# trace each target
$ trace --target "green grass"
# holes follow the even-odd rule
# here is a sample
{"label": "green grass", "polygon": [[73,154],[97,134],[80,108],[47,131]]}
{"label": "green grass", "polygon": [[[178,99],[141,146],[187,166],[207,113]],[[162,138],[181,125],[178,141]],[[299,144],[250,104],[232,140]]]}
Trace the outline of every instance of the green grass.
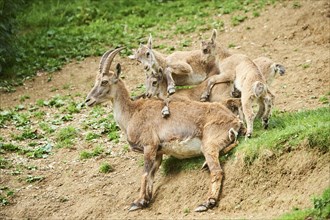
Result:
{"label": "green grass", "polygon": [[253,137],[246,141],[242,141],[236,149],[238,151],[243,154],[246,162],[250,164],[256,159],[257,159],[263,150],[270,150],[278,154],[291,150],[295,148],[304,141],[307,141],[307,145],[311,148],[314,148],[324,152],[328,152],[330,148],[330,112],[328,108],[320,108],[316,110],[303,111],[296,113],[287,113],[279,114],[274,112],[270,120],[269,130],[263,130],[259,122],[255,123],[255,127]]}
{"label": "green grass", "polygon": [[[100,56],[108,48],[123,45],[128,48],[122,52],[126,55],[131,53],[131,49],[137,47],[140,42],[145,42],[150,32],[156,37],[163,38],[170,38],[178,34],[189,34],[193,32],[211,30],[215,28],[223,30],[224,25],[222,20],[214,20],[213,15],[221,13],[226,15],[239,10],[244,18],[249,11],[260,11],[265,5],[272,4],[277,0],[238,0],[204,1],[193,0],[185,1],[177,1],[140,0],[134,1],[127,0],[107,1],[77,0],[42,0],[40,1],[24,1],[16,6],[21,10],[15,10],[15,31],[16,39],[13,35],[13,42],[10,42],[15,49],[13,65],[6,69],[0,70],[0,76],[4,77],[0,84],[1,89],[9,92],[15,90],[12,85],[21,85],[24,78],[34,76],[37,71],[53,72],[61,69],[63,65],[74,60],[81,60],[89,56]],[[177,45],[179,50],[190,45],[191,41],[184,41]],[[243,22],[242,17],[235,17],[234,21]],[[169,45],[165,50],[172,50],[173,46]],[[68,89],[70,85],[65,85],[63,89]]]}
{"label": "green grass", "polygon": [[56,136],[56,140],[57,142],[56,147],[60,148],[67,147],[72,147],[70,146],[74,145],[74,140],[78,135],[77,129],[75,127],[71,126],[66,126],[68,127],[65,127],[60,130],[59,131]]}
{"label": "green grass", "polygon": [[318,220],[319,219],[329,219],[330,217],[330,188],[327,188],[320,197],[315,197],[312,199],[313,203],[313,207],[308,209],[302,210],[297,209],[278,218],[278,220],[289,220],[293,219],[297,220],[314,219]]}
{"label": "green grass", "polygon": [[109,173],[113,171],[114,170],[112,166],[108,163],[104,162],[105,163],[102,163],[99,169],[99,172],[104,173]]}
{"label": "green grass", "polygon": [[80,153],[80,159],[87,159],[101,155],[104,151],[104,148],[100,146],[95,147],[92,151],[85,151],[85,150]]}

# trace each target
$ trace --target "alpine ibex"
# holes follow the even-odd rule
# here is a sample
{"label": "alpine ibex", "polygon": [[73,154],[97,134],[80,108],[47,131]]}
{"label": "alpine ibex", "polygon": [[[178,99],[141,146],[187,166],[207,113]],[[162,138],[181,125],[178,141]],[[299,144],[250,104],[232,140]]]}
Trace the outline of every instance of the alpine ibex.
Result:
{"label": "alpine ibex", "polygon": [[[226,49],[222,48],[212,48],[212,51],[217,51],[217,54],[221,54],[221,56],[204,56],[209,52],[208,47],[209,43],[202,41],[202,50],[184,51],[178,51],[171,54],[167,56],[163,54],[152,49],[152,38],[150,34],[147,45],[141,45],[134,53],[130,58],[135,59],[142,63],[145,68],[154,68],[155,65],[163,68],[168,84],[167,90],[168,94],[173,94],[175,91],[175,85],[195,85],[200,83],[210,76],[214,75],[219,73],[218,62],[218,58],[226,57],[230,55]],[[216,39],[217,33],[214,28],[212,35],[210,39],[211,45],[214,45]]]}
{"label": "alpine ibex", "polygon": [[223,171],[219,162],[219,152],[235,145],[236,137],[240,132],[244,132],[245,128],[238,118],[229,110],[221,104],[215,103],[203,103],[191,101],[172,102],[171,107],[171,117],[167,119],[162,118],[159,112],[163,106],[163,101],[151,99],[141,99],[134,101],[131,100],[124,83],[120,78],[121,67],[118,63],[115,71],[110,71],[111,64],[115,56],[123,47],[106,52],[103,56],[100,63],[100,71],[97,76],[94,86],[86,98],[86,105],[91,106],[110,100],[113,105],[114,118],[121,129],[127,136],[127,140],[133,150],[144,154],[144,169],[141,182],[140,196],[134,201],[129,210],[131,211],[142,208],[147,207],[151,201],[153,190],[153,182],[154,176],[162,161],[163,154],[167,154],[180,158],[186,158],[200,155],[204,155],[209,168],[211,177],[210,186],[206,201],[197,207],[195,211],[205,211],[215,206],[219,196],[223,175]]}
{"label": "alpine ibex", "polygon": [[[146,72],[146,96],[149,97],[157,96],[159,98],[167,101],[167,104],[171,100],[183,100],[181,99],[199,101],[203,92],[207,87],[208,82],[205,81],[198,85],[194,86],[190,88],[179,89],[176,93],[171,96],[170,100],[167,99],[166,91],[167,85],[167,80],[163,76],[161,67],[154,66],[154,67]],[[230,82],[225,83],[215,84],[211,91],[209,98],[208,98],[210,102],[220,102],[226,106],[236,114],[239,113],[242,120],[243,120],[243,116],[241,112],[241,106],[240,98],[241,94],[236,94],[234,97],[230,95],[232,90],[232,86]],[[253,60],[267,80],[268,86],[278,72],[281,75],[283,75],[286,69],[280,64],[276,63],[270,59],[266,57],[260,57]],[[261,117],[265,111],[265,107],[263,102],[259,104],[259,110],[257,116]],[[157,68],[156,70],[153,68]]]}
{"label": "alpine ibex", "polygon": [[[227,83],[229,82],[234,84],[234,88],[241,92],[241,96],[242,108],[245,120],[247,124],[247,129],[246,138],[251,137],[253,130],[253,123],[256,115],[254,113],[253,109],[253,105],[254,101],[256,101],[266,108],[263,112],[262,119],[264,127],[267,128],[268,124],[268,120],[271,112],[271,108],[273,103],[274,95],[268,90],[266,80],[260,71],[258,67],[251,59],[244,55],[240,54],[235,54],[221,61],[220,66],[219,64],[221,74],[213,76],[207,79],[208,83],[206,90],[203,93],[201,97],[201,101],[206,101],[209,96],[213,86],[218,83]],[[214,56],[211,52],[209,56]]]}

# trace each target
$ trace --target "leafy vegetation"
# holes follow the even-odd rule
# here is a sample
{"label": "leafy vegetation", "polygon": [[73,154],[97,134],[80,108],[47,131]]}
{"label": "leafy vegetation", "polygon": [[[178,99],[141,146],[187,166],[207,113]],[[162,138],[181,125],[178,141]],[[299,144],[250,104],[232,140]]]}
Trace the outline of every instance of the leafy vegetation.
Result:
{"label": "leafy vegetation", "polygon": [[301,210],[297,209],[293,211],[278,218],[278,220],[288,220],[293,219],[297,220],[312,219],[329,219],[330,217],[330,188],[327,188],[320,197],[315,197],[312,199],[313,203],[313,207],[309,209]]}
{"label": "leafy vegetation", "polygon": [[10,204],[10,200],[14,195],[14,191],[8,187],[6,186],[0,186],[0,206],[10,205],[8,204]]}
{"label": "leafy vegetation", "polygon": [[[176,1],[140,0],[136,1],[124,0],[113,1],[71,0],[64,0],[59,4],[59,0],[23,1],[11,1],[1,0],[0,4],[2,12],[0,23],[3,24],[1,31],[5,32],[5,42],[1,38],[0,55],[0,65],[5,65],[13,68],[0,69],[0,76],[7,76],[6,80],[1,80],[0,87],[8,92],[13,91],[12,85],[22,84],[22,79],[35,75],[37,71],[53,72],[59,70],[65,64],[75,59],[79,61],[89,56],[100,56],[106,48],[124,45],[128,48],[123,54],[129,54],[131,49],[145,40],[146,36],[150,33],[159,38],[168,38],[176,34],[186,34],[198,31],[205,31],[214,28],[223,30],[224,22],[220,19],[214,19],[214,14],[229,14],[236,11],[241,11],[241,15],[233,19],[233,26],[243,22],[253,12],[255,17],[256,12],[260,13],[261,9],[267,4],[272,4],[277,0],[247,0],[199,1],[198,0]],[[178,49],[190,46],[190,40],[181,42]],[[172,50],[176,48],[163,46],[167,50]],[[71,85],[64,85],[67,90]],[[6,53],[10,56],[3,57]],[[16,77],[15,81],[11,80]]]}
{"label": "leafy vegetation", "polygon": [[95,147],[92,151],[82,151],[80,154],[80,159],[87,159],[101,155],[104,151],[104,148],[100,146]]}

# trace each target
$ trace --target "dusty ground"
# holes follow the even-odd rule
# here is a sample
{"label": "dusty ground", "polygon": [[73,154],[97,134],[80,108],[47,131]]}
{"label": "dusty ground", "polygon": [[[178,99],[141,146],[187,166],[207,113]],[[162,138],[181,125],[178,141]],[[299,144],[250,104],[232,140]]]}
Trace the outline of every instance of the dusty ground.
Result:
{"label": "dusty ground", "polygon": [[[98,218],[121,219],[127,218],[136,219],[176,219],[181,218],[192,219],[273,218],[295,208],[304,208],[311,206],[310,199],[312,195],[319,194],[330,184],[330,155],[306,149],[303,144],[299,149],[285,154],[278,158],[266,156],[247,168],[238,155],[224,164],[225,176],[219,206],[206,213],[196,213],[192,211],[203,199],[208,189],[209,173],[197,170],[172,174],[165,177],[158,173],[155,180],[155,196],[150,208],[130,213],[127,212],[129,205],[137,196],[142,168],[137,162],[142,156],[132,152],[83,161],[79,161],[77,152],[73,149],[61,149],[46,159],[27,161],[40,167],[36,174],[45,176],[45,180],[33,185],[11,180],[8,175],[1,173],[0,184],[19,189],[15,196],[13,204],[0,207],[0,218],[48,218],[57,219],[62,218],[75,219]],[[267,56],[284,65],[288,72],[282,77],[278,77],[271,87],[276,95],[275,108],[281,111],[297,111],[301,109],[310,109],[325,106],[318,100],[322,96],[326,96],[330,90],[330,6],[329,1],[301,1],[301,8],[292,8],[292,1],[285,1],[274,6],[269,6],[262,12],[260,17],[250,19],[235,27],[230,26],[230,16],[214,16],[214,19],[225,20],[226,30],[219,33],[218,42],[224,45],[234,44],[238,47],[231,49],[236,53],[245,53],[252,58]],[[27,101],[32,103],[41,98],[46,99],[58,94],[72,94],[76,93],[87,94],[93,83],[98,66],[99,57],[79,62],[74,62],[64,67],[62,71],[52,74],[52,81],[46,82],[50,75],[42,74],[10,94],[0,93],[1,109],[19,104],[19,96],[28,95],[32,97]],[[144,82],[142,70],[138,64],[125,58],[116,58],[121,62],[127,85],[131,89]],[[114,166],[115,172],[105,175],[97,172],[102,161],[107,161]],[[211,31],[204,33],[196,33],[190,36],[195,43],[190,49],[199,48],[200,35],[209,37]],[[177,36],[177,39],[163,43],[174,44],[186,36]],[[63,85],[69,85],[71,89],[63,89]],[[157,44],[158,40],[154,38],[154,43]]]}

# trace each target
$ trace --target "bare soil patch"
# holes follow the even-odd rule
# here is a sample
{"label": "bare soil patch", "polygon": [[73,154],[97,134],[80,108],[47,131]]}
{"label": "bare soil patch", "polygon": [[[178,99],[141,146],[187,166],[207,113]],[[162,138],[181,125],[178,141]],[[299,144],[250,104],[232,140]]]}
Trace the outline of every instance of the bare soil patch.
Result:
{"label": "bare soil patch", "polygon": [[[84,219],[89,218],[130,219],[175,219],[182,218],[191,219],[256,218],[273,218],[293,209],[311,207],[310,196],[321,193],[329,185],[330,159],[329,154],[324,154],[307,148],[303,145],[298,149],[277,157],[271,154],[266,154],[251,166],[245,166],[239,154],[224,164],[225,176],[219,206],[205,213],[194,213],[193,209],[204,199],[208,189],[209,176],[207,172],[197,170],[181,172],[167,176],[157,173],[155,180],[155,195],[154,200],[148,209],[129,213],[127,210],[130,204],[138,195],[142,167],[138,165],[143,156],[133,152],[121,153],[121,147],[125,143],[124,138],[119,145],[111,146],[117,154],[81,161],[76,149],[82,149],[89,146],[78,146],[74,149],[60,149],[54,154],[45,159],[34,160],[26,159],[28,163],[34,164],[39,168],[34,175],[41,175],[45,177],[43,181],[31,184],[19,180],[1,170],[0,185],[7,185],[11,188],[19,189],[15,194],[14,201],[12,205],[0,207],[0,218],[35,218],[39,219],[50,218]],[[319,1],[303,1],[300,8],[292,8],[292,1],[285,1],[266,8],[259,17],[249,19],[235,27],[230,26],[230,17],[214,15],[214,19],[225,20],[226,30],[219,33],[218,41],[224,45],[235,44],[233,52],[246,54],[252,58],[267,56],[284,65],[287,70],[285,75],[276,79],[272,86],[272,90],[276,95],[275,108],[281,111],[297,111],[303,109],[312,109],[324,106],[319,98],[326,95],[329,99],[330,83],[330,5],[327,0]],[[87,59],[81,62],[74,62],[66,66],[60,71],[51,75],[45,74],[27,82],[14,93],[0,93],[1,109],[15,106],[20,103],[19,98],[23,95],[31,96],[25,103],[34,103],[38,99],[48,99],[56,94],[80,94],[85,96],[93,85],[100,57]],[[144,82],[142,67],[127,58],[117,58],[115,60],[121,62],[126,83],[131,90]],[[98,170],[100,165],[104,160],[114,166],[115,171],[108,174],[100,174]],[[190,49],[199,48],[200,35],[209,36],[211,31],[204,33],[196,33],[190,36],[194,43]],[[186,36],[177,36],[177,38],[162,42],[154,38],[154,42],[173,44]],[[86,116],[82,111],[81,120]]]}

